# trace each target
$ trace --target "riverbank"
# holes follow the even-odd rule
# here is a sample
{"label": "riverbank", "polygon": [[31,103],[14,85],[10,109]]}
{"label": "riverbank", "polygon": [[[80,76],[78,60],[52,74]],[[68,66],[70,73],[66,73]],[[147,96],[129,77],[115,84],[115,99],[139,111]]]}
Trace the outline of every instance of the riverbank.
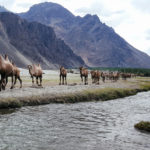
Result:
{"label": "riverbank", "polygon": [[50,103],[72,103],[90,101],[104,101],[118,98],[122,98],[128,96],[137,94],[139,92],[146,91],[150,90],[150,78],[138,78],[140,77],[129,79],[126,81],[120,79],[119,81],[115,82],[108,80],[104,83],[100,80],[100,85],[95,85],[91,83],[91,79],[89,79],[89,83],[88,85],[84,85],[80,82],[80,78],[79,74],[73,74],[69,73],[67,79],[68,77],[68,85],[58,85],[59,83],[59,72],[57,71],[48,71],[50,72],[45,71],[45,74],[43,78],[43,87],[37,87],[36,85],[32,86],[31,80],[29,76],[27,70],[25,73],[25,70],[22,74],[23,85],[23,89],[19,89],[19,83],[17,83],[17,85],[15,89],[9,90],[9,84],[6,90],[7,91],[4,91],[0,92],[0,108],[15,108],[25,106],[49,104]]}

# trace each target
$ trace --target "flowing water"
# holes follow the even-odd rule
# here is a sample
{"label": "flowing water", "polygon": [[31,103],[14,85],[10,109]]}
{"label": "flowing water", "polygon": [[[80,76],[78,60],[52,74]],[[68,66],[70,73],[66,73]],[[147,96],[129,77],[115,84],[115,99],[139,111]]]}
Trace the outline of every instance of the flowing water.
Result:
{"label": "flowing water", "polygon": [[24,107],[20,109],[5,111],[7,110],[0,111],[0,149],[5,150],[72,150],[150,150],[150,134],[145,132],[140,132],[134,128],[134,124],[142,120],[150,121],[150,92],[143,92],[145,93],[140,93],[135,96],[114,100],[103,102],[92,102],[72,104],[52,104],[40,106],[28,107]]}

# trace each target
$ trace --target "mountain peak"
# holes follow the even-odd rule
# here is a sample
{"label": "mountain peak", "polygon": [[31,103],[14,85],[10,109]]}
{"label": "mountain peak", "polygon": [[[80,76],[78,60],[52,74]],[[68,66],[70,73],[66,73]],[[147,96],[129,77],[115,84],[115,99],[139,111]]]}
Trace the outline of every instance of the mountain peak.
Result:
{"label": "mountain peak", "polygon": [[99,17],[96,15],[86,14],[83,18],[87,19],[91,18],[95,18],[93,19],[99,20]]}
{"label": "mountain peak", "polygon": [[62,17],[73,17],[74,15],[65,8],[62,6],[56,3],[49,2],[46,2],[42,3],[36,4],[31,7],[29,11],[29,13],[33,13],[37,12],[36,13],[45,15],[45,17],[53,16],[54,17],[59,17],[57,16]]}
{"label": "mountain peak", "polygon": [[[74,17],[74,15],[65,8],[58,4],[50,2],[43,2],[45,3],[36,4],[31,7],[27,13],[21,13],[20,16],[24,18],[26,18],[28,15],[28,20],[31,21],[37,21],[42,23],[45,24],[51,24],[51,22],[53,22],[57,23],[63,19],[64,20],[67,22],[73,21],[72,20]],[[40,18],[38,19],[42,21],[39,21],[37,19],[37,18]],[[34,18],[36,19],[33,19]]]}
{"label": "mountain peak", "polygon": [[56,8],[54,9],[58,8],[61,8],[62,6],[56,3],[50,2],[45,2],[37,4],[36,4],[31,7],[30,10],[40,8]]}
{"label": "mountain peak", "polygon": [[84,16],[83,19],[84,20],[88,22],[98,23],[102,23],[97,15],[94,15],[88,14]]}

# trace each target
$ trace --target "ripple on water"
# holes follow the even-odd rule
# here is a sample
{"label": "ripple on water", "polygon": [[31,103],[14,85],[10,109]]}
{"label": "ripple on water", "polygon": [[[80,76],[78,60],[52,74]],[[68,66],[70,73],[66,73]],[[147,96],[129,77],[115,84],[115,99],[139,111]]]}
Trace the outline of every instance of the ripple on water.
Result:
{"label": "ripple on water", "polygon": [[149,98],[150,96],[150,92],[146,92],[133,96],[121,99],[103,102],[94,102],[71,104],[53,104],[40,106],[30,107],[24,107],[20,109],[6,112],[0,112],[0,149],[12,149],[10,150],[23,149],[23,150],[30,149],[34,150],[41,149],[54,149],[59,150],[63,149],[68,150],[88,149],[115,150],[119,149],[124,150],[150,150],[150,135],[142,132],[140,132],[134,129],[134,124],[142,120],[150,120],[149,114],[150,110],[150,102]]}

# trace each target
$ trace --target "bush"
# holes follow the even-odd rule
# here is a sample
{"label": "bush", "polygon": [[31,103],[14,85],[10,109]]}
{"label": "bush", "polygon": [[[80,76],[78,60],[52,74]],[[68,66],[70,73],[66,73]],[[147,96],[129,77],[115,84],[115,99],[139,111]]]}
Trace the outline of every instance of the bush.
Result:
{"label": "bush", "polygon": [[142,130],[150,132],[150,122],[146,121],[142,121],[134,125],[134,127],[140,130]]}

